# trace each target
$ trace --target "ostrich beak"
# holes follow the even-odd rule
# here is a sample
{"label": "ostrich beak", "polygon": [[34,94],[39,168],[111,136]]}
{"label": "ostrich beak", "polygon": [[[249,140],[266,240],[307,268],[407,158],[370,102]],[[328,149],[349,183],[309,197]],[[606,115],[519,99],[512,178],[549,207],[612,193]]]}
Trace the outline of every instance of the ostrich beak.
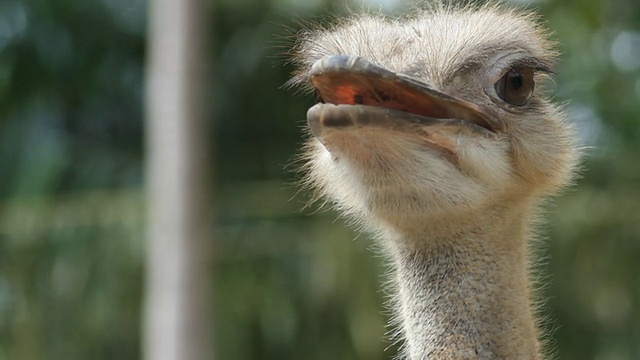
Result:
{"label": "ostrich beak", "polygon": [[504,132],[504,123],[490,116],[476,104],[454,97],[437,90],[429,84],[408,76],[392,72],[359,57],[343,55],[333,55],[321,59],[314,64],[309,73],[310,80],[321,102],[309,110],[307,117],[311,129],[318,137],[324,127],[345,127],[353,125],[375,125],[399,129],[407,127],[402,124],[419,124],[427,126],[442,125],[464,126],[475,131],[494,133]]}

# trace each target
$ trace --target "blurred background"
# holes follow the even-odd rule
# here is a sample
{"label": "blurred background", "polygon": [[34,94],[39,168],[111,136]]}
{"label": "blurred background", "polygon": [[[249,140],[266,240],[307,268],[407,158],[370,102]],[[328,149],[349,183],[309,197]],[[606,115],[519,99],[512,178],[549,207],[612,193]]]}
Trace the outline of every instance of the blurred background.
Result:
{"label": "blurred background", "polygon": [[[142,0],[1,0],[0,5],[0,359],[138,359],[141,355],[141,315],[145,236],[143,99],[147,2]],[[309,196],[295,189],[295,168],[289,166],[301,143],[306,110],[313,102],[312,97],[282,88],[292,70],[285,55],[302,21],[328,22],[327,14],[343,15],[347,7],[360,8],[359,2],[324,0],[213,0],[212,34],[215,136],[215,267],[214,271],[217,359],[389,359],[396,352],[384,338],[387,314],[382,305],[386,295],[380,286],[386,270],[370,250],[368,237],[347,229],[335,213],[301,210]],[[581,130],[583,145],[592,147],[577,186],[550,205],[544,250],[544,294],[552,339],[560,359],[640,359],[640,2],[633,0],[548,0],[519,2],[540,9],[559,43],[563,56],[553,88],[558,102],[564,102]],[[391,13],[406,11],[411,5],[400,0],[370,0],[367,6]]]}

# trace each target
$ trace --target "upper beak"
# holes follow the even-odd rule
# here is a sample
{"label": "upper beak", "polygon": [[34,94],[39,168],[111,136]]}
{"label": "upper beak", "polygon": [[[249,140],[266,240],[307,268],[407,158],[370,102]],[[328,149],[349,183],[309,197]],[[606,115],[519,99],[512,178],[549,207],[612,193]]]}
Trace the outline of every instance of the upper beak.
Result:
{"label": "upper beak", "polygon": [[418,119],[423,118],[425,124],[435,121],[441,124],[443,120],[449,119],[457,121],[461,120],[472,123],[495,133],[504,131],[504,124],[490,115],[476,104],[457,98],[437,90],[429,84],[408,76],[392,72],[359,57],[343,55],[333,55],[321,59],[314,64],[309,73],[310,80],[322,102],[338,105],[365,105],[413,114],[410,118],[414,123]]}

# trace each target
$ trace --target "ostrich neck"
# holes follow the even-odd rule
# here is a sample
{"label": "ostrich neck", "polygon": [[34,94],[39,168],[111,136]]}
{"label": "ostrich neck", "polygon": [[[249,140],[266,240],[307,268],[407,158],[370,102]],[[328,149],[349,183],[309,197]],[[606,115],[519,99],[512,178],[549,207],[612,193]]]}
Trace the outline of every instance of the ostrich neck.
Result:
{"label": "ostrich neck", "polygon": [[[526,215],[505,211],[506,216],[486,215],[479,219],[458,223],[448,222],[409,231],[399,231],[395,236],[392,253],[397,272],[400,328],[406,340],[406,354],[411,359],[537,359],[541,357],[537,331],[530,302],[527,238],[529,233]],[[456,229],[447,232],[441,229]]]}

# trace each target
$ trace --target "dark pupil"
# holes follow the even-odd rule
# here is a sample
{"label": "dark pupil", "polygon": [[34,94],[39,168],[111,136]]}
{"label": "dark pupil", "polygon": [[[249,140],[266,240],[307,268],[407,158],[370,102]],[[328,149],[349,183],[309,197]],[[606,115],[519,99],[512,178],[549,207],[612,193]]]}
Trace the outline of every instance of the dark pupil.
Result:
{"label": "dark pupil", "polygon": [[509,75],[511,86],[514,89],[519,89],[523,84],[523,78],[521,74],[512,70]]}

